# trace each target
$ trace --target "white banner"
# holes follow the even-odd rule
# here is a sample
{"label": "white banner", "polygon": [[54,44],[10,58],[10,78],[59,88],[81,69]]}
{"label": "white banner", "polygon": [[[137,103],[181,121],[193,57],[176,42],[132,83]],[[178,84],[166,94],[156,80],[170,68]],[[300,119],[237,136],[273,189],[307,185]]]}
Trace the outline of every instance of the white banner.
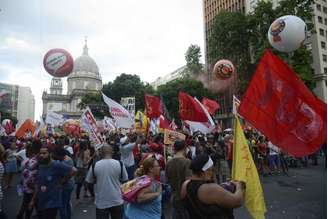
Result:
{"label": "white banner", "polygon": [[116,128],[115,121],[114,123],[113,119],[110,118],[105,116],[103,120],[103,125],[105,130],[112,131],[110,130],[115,130]]}
{"label": "white banner", "polygon": [[186,120],[185,122],[189,125],[189,128],[192,133],[195,133],[196,131],[200,131],[201,133],[206,134],[211,133],[215,128],[215,126],[212,126],[209,122],[205,123],[190,121]]}
{"label": "white banner", "polygon": [[114,119],[115,119],[115,121],[117,128],[124,128],[129,129],[134,127],[134,120],[133,118],[127,110],[122,106],[113,100],[102,93],[104,101],[108,106],[109,107],[109,111]]}
{"label": "white banner", "polygon": [[63,115],[50,111],[47,112],[46,120],[46,124],[51,124],[53,126],[57,126],[61,125],[64,121]]}
{"label": "white banner", "polygon": [[98,127],[96,123],[96,121],[90,109],[87,107],[83,112],[81,116],[81,123],[82,129],[86,131],[89,135],[90,141],[94,143],[95,144],[95,148],[97,149],[102,146],[103,141],[101,137],[101,135],[98,129]]}

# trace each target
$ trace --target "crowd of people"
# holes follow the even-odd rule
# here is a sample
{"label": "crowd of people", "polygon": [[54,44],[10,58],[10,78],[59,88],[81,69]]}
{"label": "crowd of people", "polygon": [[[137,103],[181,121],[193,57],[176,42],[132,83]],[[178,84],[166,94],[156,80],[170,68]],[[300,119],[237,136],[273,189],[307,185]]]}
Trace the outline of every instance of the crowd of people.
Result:
{"label": "crowd of people", "polygon": [[[97,219],[109,218],[116,219],[148,219],[164,218],[167,207],[173,208],[171,218],[233,218],[233,209],[242,205],[244,196],[245,183],[231,180],[232,155],[233,147],[233,132],[214,133],[205,135],[198,132],[191,134],[184,132],[186,140],[177,140],[171,145],[164,145],[164,134],[145,134],[134,132],[124,134],[119,131],[103,133],[104,142],[101,147],[96,148],[86,135],[79,137],[51,134],[35,137],[29,137],[17,139],[12,136],[0,136],[0,199],[3,200],[5,190],[13,186],[13,177],[16,173],[21,178],[17,187],[17,194],[23,198],[16,219],[30,219],[34,211],[40,219],[55,219],[58,213],[61,219],[71,219],[72,213],[71,197],[75,195],[76,200],[87,198],[94,198]],[[267,139],[254,130],[245,130],[245,135],[248,141],[250,150],[259,173],[264,176],[283,174],[288,174],[288,168],[300,166],[305,167],[308,163],[308,159],[312,159],[313,165],[318,165],[318,155],[326,155],[326,145],[317,153],[301,159],[294,158],[284,153]],[[151,183],[139,190],[134,201],[128,201],[124,200],[121,188],[124,183],[145,175],[151,179]],[[1,218],[5,213],[1,203]]]}

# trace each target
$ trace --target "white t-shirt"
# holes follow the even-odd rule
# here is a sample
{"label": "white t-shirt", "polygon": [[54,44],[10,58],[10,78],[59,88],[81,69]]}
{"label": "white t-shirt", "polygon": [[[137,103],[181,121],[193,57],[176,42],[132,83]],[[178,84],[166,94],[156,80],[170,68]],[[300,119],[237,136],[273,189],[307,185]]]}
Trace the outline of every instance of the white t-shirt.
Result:
{"label": "white t-shirt", "polygon": [[[121,185],[120,179],[121,173],[121,166],[118,160],[111,159],[103,159],[95,163],[94,172],[96,179],[96,184],[94,185],[95,197],[95,204],[98,209],[102,209],[109,208],[115,206],[122,205],[123,201],[120,187]],[[90,168],[87,175],[86,180],[89,183],[93,183],[93,179],[92,168]],[[127,173],[123,164],[122,166],[122,180],[125,181],[128,179]]]}
{"label": "white t-shirt", "polygon": [[270,140],[268,143],[269,153],[269,155],[277,155],[279,152],[279,148],[273,144],[272,143]]}
{"label": "white t-shirt", "polygon": [[136,144],[134,141],[133,143],[129,143],[125,145],[122,145],[120,146],[121,160],[126,167],[130,167],[134,165],[135,163],[133,154],[133,150],[136,145]]}

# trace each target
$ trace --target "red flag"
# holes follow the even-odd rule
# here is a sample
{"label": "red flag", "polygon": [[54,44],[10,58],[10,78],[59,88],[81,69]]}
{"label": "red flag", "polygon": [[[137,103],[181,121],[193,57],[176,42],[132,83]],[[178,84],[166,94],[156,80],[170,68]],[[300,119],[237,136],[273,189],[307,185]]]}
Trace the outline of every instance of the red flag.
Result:
{"label": "red flag", "polygon": [[162,113],[162,107],[160,98],[158,97],[146,94],[145,95],[145,99],[146,113],[147,117],[152,118],[158,118]]}
{"label": "red flag", "polygon": [[21,138],[19,137],[24,137],[25,134],[29,131],[31,131],[32,135],[32,137],[34,133],[36,128],[35,127],[35,126],[32,120],[31,119],[27,119],[19,128],[16,132],[16,134],[15,132],[16,137]]}
{"label": "red flag", "polygon": [[170,128],[170,123],[162,114],[159,118],[159,127],[163,129],[168,129],[172,130],[171,126]]}
{"label": "red flag", "polygon": [[220,108],[220,106],[216,101],[209,99],[205,97],[203,97],[202,102],[202,103],[209,113],[212,115]]}
{"label": "red flag", "polygon": [[292,155],[299,157],[311,154],[317,151],[326,139],[326,104],[314,96],[301,80],[286,63],[276,56],[268,49],[262,57],[259,64],[239,107],[239,114],[242,116],[257,129],[267,137],[271,142]]}
{"label": "red flag", "polygon": [[179,92],[179,113],[181,120],[186,120],[200,122],[207,122],[208,120],[208,118],[206,114],[200,105],[194,98],[183,92]]}

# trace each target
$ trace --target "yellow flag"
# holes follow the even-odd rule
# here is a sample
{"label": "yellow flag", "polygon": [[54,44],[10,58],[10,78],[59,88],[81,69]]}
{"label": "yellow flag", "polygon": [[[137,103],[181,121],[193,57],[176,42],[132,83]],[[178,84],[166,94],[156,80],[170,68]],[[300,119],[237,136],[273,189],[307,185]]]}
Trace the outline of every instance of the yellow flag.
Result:
{"label": "yellow flag", "polygon": [[246,183],[245,200],[245,205],[252,217],[256,219],[264,219],[265,217],[264,215],[266,211],[262,187],[259,178],[258,173],[248,146],[244,133],[242,129],[238,118],[236,116],[235,120],[233,152],[232,177],[234,180],[243,181]]}

